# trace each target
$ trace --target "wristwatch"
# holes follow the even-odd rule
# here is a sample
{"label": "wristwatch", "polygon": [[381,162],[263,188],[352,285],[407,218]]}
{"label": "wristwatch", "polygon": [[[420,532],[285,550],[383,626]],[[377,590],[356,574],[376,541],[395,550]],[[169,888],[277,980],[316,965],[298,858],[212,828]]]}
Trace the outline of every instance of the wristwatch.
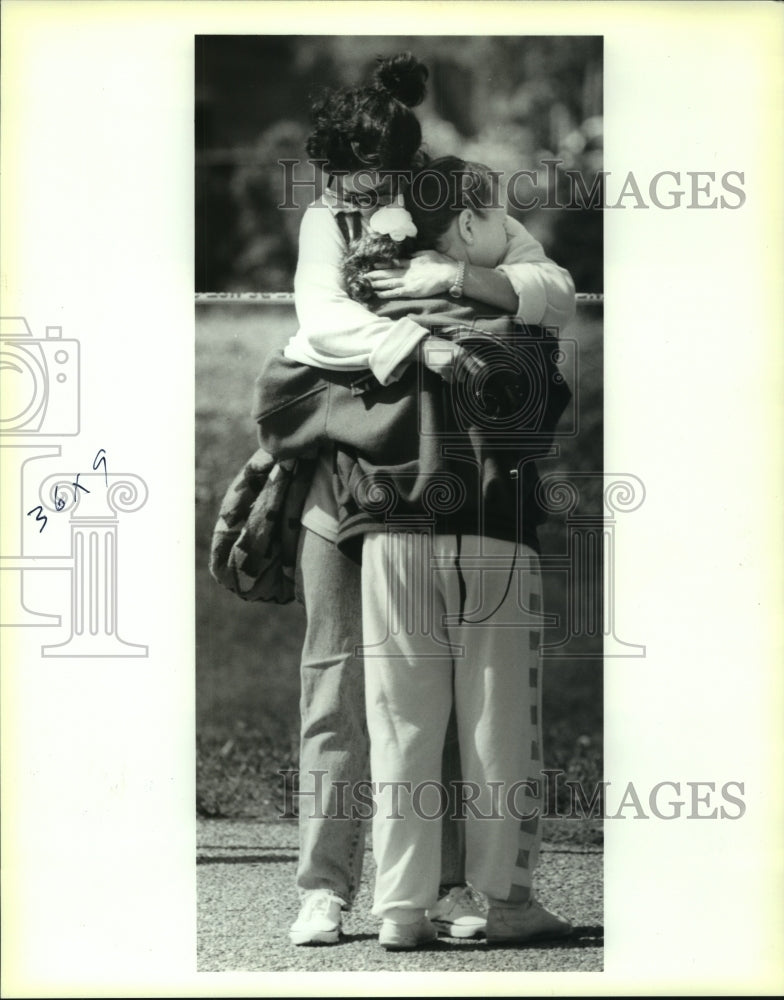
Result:
{"label": "wristwatch", "polygon": [[462,297],[463,293],[463,286],[465,275],[466,266],[465,261],[460,261],[458,265],[457,272],[453,283],[448,292],[451,297],[456,298]]}

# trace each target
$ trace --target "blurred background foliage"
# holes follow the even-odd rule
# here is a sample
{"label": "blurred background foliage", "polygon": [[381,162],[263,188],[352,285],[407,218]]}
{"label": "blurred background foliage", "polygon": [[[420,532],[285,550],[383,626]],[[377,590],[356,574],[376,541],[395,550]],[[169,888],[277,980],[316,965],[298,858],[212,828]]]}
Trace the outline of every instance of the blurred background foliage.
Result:
{"label": "blurred background foliage", "polygon": [[[297,209],[278,210],[285,196],[282,159],[305,161],[311,100],[322,90],[370,79],[377,57],[409,49],[430,68],[428,96],[418,110],[426,147],[433,157],[450,153],[484,162],[509,176],[518,170],[535,171],[536,181],[522,178],[517,188],[520,201],[553,202],[556,187],[561,205],[569,199],[564,169],[579,170],[589,191],[602,164],[602,37],[322,36],[198,36],[196,38],[196,291],[280,291],[292,288],[300,219],[305,207],[318,193],[313,185],[293,188]],[[568,208],[538,207],[524,212],[509,208],[544,245],[550,256],[572,272],[579,291],[602,291],[602,213],[598,207]],[[303,162],[294,169],[295,181],[313,180],[313,166]],[[564,161],[558,181],[542,164],[550,158]]]}
{"label": "blurred background foliage", "polygon": [[[196,289],[202,291],[283,291],[292,289],[300,217],[314,191],[295,188],[296,210],[278,210],[283,193],[280,159],[304,159],[311,98],[321,88],[353,83],[371,75],[377,55],[410,49],[430,67],[429,97],[417,111],[431,155],[454,152],[505,171],[536,170],[542,202],[548,195],[543,159],[560,156],[568,167],[581,170],[588,190],[601,166],[602,48],[600,38],[324,37],[213,36],[196,38]],[[299,605],[246,604],[219,587],[207,572],[210,539],[223,493],[256,446],[256,428],[250,416],[253,382],[268,352],[282,346],[297,328],[291,305],[246,306],[224,303],[196,308],[196,627],[197,809],[201,816],[277,816],[283,805],[283,783],[276,770],[298,767],[299,659],[305,621]],[[545,664],[545,763],[591,788],[602,776],[602,635],[594,633],[571,643],[572,658],[555,648]],[[562,441],[559,455],[542,464],[542,473],[590,473],[581,490],[581,512],[602,515],[602,320],[597,306],[582,306],[563,336],[575,340],[579,354],[576,371],[565,372],[575,394],[580,434]],[[580,292],[602,289],[602,211],[542,208],[519,216],[556,261],[569,268]],[[556,643],[568,614],[568,582],[560,572],[545,573],[545,605],[560,620],[547,641]],[[555,515],[541,530],[542,551],[558,555],[568,550],[565,518]],[[307,164],[296,179],[313,178]],[[568,813],[568,798],[558,803]]]}

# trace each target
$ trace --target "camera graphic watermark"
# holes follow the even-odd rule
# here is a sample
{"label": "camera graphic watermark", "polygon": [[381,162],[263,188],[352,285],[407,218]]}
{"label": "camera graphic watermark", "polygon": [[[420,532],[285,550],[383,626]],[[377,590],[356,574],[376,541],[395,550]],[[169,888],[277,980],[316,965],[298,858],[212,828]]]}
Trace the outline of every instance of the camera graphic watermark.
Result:
{"label": "camera graphic watermark", "polygon": [[[63,623],[63,615],[37,609],[54,605],[58,588],[47,588],[62,573],[69,573],[67,624],[70,632],[63,641],[42,645],[41,654],[46,657],[120,657],[149,655],[147,645],[127,642],[118,635],[119,515],[140,509],[149,495],[145,481],[137,475],[115,472],[112,452],[98,446],[71,471],[35,475],[42,461],[62,457],[60,438],[77,437],[81,431],[80,348],[78,339],[62,337],[62,327],[48,326],[42,339],[34,337],[25,317],[4,317],[0,319],[0,456],[3,465],[4,505],[1,564],[3,605],[0,611],[0,627],[59,628]],[[64,552],[52,520],[68,519],[71,545]]]}
{"label": "camera graphic watermark", "polygon": [[468,327],[455,329],[454,341],[460,352],[446,358],[440,336],[431,343],[425,340],[422,346],[423,367],[418,369],[418,390],[421,399],[426,390],[427,371],[442,367],[449,371],[449,402],[454,420],[450,426],[430,427],[421,409],[418,432],[421,437],[438,437],[445,443],[452,443],[471,429],[482,432],[488,442],[500,447],[506,445],[511,448],[545,442],[575,437],[579,431],[580,395],[578,378],[580,355],[578,341],[560,336],[557,328],[512,326],[505,328],[494,316],[483,320],[480,316]]}
{"label": "camera graphic watermark", "polygon": [[3,390],[0,394],[0,435],[55,437],[78,435],[80,428],[80,357],[78,340],[62,338],[62,327],[47,326],[45,339],[34,338],[27,322],[23,317],[0,318],[0,374]]}

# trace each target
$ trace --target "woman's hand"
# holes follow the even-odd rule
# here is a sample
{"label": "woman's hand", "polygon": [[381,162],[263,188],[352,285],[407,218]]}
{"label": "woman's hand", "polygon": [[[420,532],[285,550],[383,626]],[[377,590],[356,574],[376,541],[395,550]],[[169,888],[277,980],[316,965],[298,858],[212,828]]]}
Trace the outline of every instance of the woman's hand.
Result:
{"label": "woman's hand", "polygon": [[368,272],[367,276],[370,281],[377,296],[382,299],[409,298],[421,298],[445,293],[452,286],[457,272],[457,261],[436,251],[428,250],[418,252],[409,260],[398,261],[399,266],[394,268],[384,268]]}

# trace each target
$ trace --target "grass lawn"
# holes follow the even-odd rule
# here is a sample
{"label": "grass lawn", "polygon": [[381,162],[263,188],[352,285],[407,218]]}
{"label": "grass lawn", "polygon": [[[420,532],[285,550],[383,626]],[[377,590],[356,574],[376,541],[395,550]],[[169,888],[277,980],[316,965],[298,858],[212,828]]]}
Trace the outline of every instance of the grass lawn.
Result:
{"label": "grass lawn", "polygon": [[[222,496],[234,475],[256,447],[256,429],[250,415],[254,379],[267,352],[284,344],[297,325],[292,308],[280,306],[207,305],[196,309],[196,644],[197,724],[197,809],[202,816],[277,816],[283,796],[277,769],[296,767],[299,718],[298,664],[305,616],[298,605],[246,604],[214,583],[207,570],[210,538]],[[546,766],[563,769],[568,777],[591,785],[602,778],[602,687],[601,634],[581,638],[568,649],[581,654],[580,660],[554,654],[545,664],[544,738]],[[586,307],[565,334],[579,345],[578,377],[572,386],[579,401],[579,434],[562,442],[560,456],[542,464],[541,472],[602,472],[602,314]],[[567,583],[562,572],[545,573],[545,609],[565,620]],[[564,517],[555,514],[540,533],[544,553],[564,553],[567,545]],[[601,514],[601,489],[598,476],[589,477],[581,496],[581,512]]]}

